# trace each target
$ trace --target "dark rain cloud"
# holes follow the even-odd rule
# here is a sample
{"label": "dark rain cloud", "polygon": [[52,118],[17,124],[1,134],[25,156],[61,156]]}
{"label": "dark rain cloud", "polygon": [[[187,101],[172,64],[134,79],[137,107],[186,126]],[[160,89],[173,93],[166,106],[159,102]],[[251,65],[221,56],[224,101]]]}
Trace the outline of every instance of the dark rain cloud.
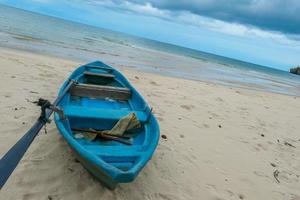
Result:
{"label": "dark rain cloud", "polygon": [[[258,27],[265,30],[277,31],[289,34],[300,34],[300,0],[127,0],[133,3],[142,4],[151,3],[152,6],[157,8],[172,11],[188,11],[198,15],[209,17],[227,22],[243,24]],[[119,0],[115,0],[114,2],[120,2]]]}

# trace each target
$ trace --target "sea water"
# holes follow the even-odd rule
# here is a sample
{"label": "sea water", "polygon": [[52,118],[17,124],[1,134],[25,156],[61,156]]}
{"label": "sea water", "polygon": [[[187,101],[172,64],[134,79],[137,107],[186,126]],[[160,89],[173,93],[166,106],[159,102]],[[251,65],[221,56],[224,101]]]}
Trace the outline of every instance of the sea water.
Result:
{"label": "sea water", "polygon": [[300,76],[294,75],[284,71],[228,58],[199,51],[134,36],[69,21],[39,14],[14,8],[0,5],[0,46],[56,56],[86,62],[100,60],[117,67],[124,67],[167,75],[196,80],[217,83],[234,87],[240,87],[257,90],[300,96]]}

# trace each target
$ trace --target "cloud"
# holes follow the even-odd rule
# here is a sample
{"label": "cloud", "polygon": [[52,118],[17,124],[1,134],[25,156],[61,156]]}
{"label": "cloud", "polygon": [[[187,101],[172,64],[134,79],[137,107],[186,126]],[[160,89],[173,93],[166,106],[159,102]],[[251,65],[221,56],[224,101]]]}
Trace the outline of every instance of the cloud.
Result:
{"label": "cloud", "polygon": [[[168,1],[164,0],[160,1],[151,0],[147,1],[131,0],[127,1],[115,0],[88,0],[89,4],[96,5],[100,5],[112,9],[125,11],[141,15],[144,15],[156,17],[169,21],[197,27],[202,29],[206,29],[242,38],[252,38],[256,37],[264,39],[270,39],[278,43],[283,45],[300,46],[299,42],[292,42],[300,39],[300,35],[287,33],[284,31],[267,30],[266,27],[256,26],[249,23],[242,23],[238,20],[234,20],[234,14],[230,13],[228,7],[224,1],[226,0],[218,0],[217,2],[213,0],[191,1]],[[262,0],[256,0],[257,4],[253,4],[254,0],[238,1],[236,0],[236,6],[242,9],[241,6],[245,10],[246,5],[249,5],[248,12],[255,12],[252,10],[260,10],[260,12],[265,9],[271,7],[270,3],[261,4]],[[219,11],[219,15],[227,16],[228,19],[232,17],[232,20],[228,20],[220,19],[206,15],[199,15],[196,11],[201,9],[206,10],[215,9],[214,12],[218,13],[216,7],[223,7],[218,4],[225,4],[223,14]],[[235,2],[234,0],[228,0],[225,2]],[[274,0],[275,3],[281,2],[278,0]],[[239,8],[231,8],[236,11]],[[273,14],[268,14],[274,17]],[[228,10],[227,14],[224,12]]]}
{"label": "cloud", "polygon": [[[147,2],[151,3],[155,8],[177,11],[190,11],[190,12],[198,15],[205,16],[224,21],[229,22],[251,25],[264,29],[283,32],[283,33],[298,34],[300,33],[300,18],[299,14],[300,10],[300,0],[175,0],[177,1],[169,0],[148,0]],[[132,2],[139,3],[145,3],[142,1],[136,0],[132,0]]]}
{"label": "cloud", "polygon": [[104,4],[108,2],[123,6],[127,4],[127,8],[138,12],[149,11],[155,13],[161,12],[160,10],[177,13],[185,12],[222,21],[230,23],[241,24],[252,26],[265,30],[275,31],[288,34],[300,34],[300,0],[175,0],[126,0],[128,1],[114,0],[110,1],[104,0],[90,0],[90,2],[96,2]]}
{"label": "cloud", "polygon": [[[205,26],[232,34],[250,33],[258,35],[267,35],[262,31],[272,32],[276,32],[277,35],[286,35],[293,40],[299,40],[300,30],[300,0],[175,0],[125,0],[127,1],[119,0],[66,0],[66,2],[79,5],[83,3],[93,5],[98,5],[112,9],[125,11],[139,14],[152,16],[175,22],[183,22],[192,25]],[[58,0],[26,0],[29,1],[43,3],[52,2]],[[221,26],[222,30],[218,27]]]}
{"label": "cloud", "polygon": [[[127,11],[144,15],[148,15],[158,17],[164,18],[169,12],[165,10],[156,8],[157,7],[153,7],[151,3],[147,2],[146,2],[142,4],[135,3],[131,1],[126,1],[108,0],[88,0],[84,2],[88,2],[89,4],[101,6],[106,7],[112,9],[116,9],[123,10]],[[79,4],[81,1],[81,0],[77,0]],[[72,0],[69,0],[69,2],[72,2]]]}

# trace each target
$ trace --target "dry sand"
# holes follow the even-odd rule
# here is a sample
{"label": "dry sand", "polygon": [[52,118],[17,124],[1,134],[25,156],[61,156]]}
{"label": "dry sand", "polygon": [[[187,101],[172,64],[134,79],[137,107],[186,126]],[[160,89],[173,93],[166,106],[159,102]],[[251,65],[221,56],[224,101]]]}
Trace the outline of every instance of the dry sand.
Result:
{"label": "dry sand", "polygon": [[[0,199],[35,199],[39,200],[44,199],[131,199],[203,199],[207,200],[238,199],[275,199],[300,200],[300,136],[299,132],[300,116],[300,104],[299,97],[295,97],[247,90],[237,89],[206,83],[163,76],[120,68],[134,85],[142,94],[153,108],[160,123],[161,134],[166,135],[167,139],[161,139],[153,158],[133,183],[119,185],[115,191],[108,190],[90,176],[81,165],[75,161],[74,155],[66,143],[58,133],[54,123],[47,126],[48,133],[41,131],[7,183],[0,192]],[[1,156],[27,131],[39,114],[39,108],[30,102],[35,100],[39,97],[54,99],[60,85],[69,74],[79,63],[61,59],[16,51],[1,48],[0,53],[0,127],[0,152]],[[273,174],[276,169],[279,173],[277,182]]]}

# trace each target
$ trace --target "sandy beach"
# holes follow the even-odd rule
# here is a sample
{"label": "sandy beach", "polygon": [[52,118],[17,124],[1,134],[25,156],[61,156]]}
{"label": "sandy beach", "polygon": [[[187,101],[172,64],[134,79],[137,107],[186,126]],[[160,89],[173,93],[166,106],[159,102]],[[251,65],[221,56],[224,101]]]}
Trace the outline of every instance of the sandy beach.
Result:
{"label": "sandy beach", "polygon": [[[47,134],[43,129],[39,134],[6,184],[0,192],[0,199],[6,200],[29,199],[45,200],[68,199],[148,199],[180,200],[193,199],[221,200],[234,199],[247,199],[300,200],[300,137],[299,132],[300,112],[300,102],[298,97],[233,88],[197,81],[187,80],[127,69],[117,65],[113,65],[123,72],[154,109],[160,124],[161,132],[167,139],[160,139],[159,145],[152,159],[133,183],[120,185],[113,191],[106,189],[87,172],[76,160],[73,153],[58,132],[54,123],[47,125]],[[0,48],[0,142],[0,157],[31,127],[39,114],[39,108],[31,102],[41,97],[53,100],[61,84],[76,67],[83,63],[9,49]]]}

